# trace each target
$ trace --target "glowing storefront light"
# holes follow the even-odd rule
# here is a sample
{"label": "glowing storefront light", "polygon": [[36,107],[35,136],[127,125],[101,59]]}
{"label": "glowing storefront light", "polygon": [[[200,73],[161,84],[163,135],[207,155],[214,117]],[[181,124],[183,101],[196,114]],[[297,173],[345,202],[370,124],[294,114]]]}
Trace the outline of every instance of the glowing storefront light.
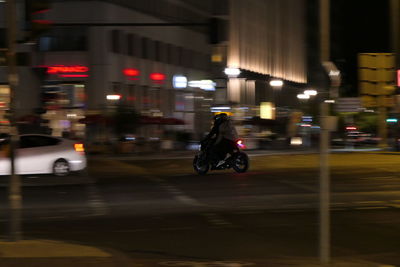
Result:
{"label": "glowing storefront light", "polygon": [[188,83],[187,78],[187,77],[180,75],[174,75],[173,78],[173,86],[174,88],[178,88],[182,89],[186,88]]}
{"label": "glowing storefront light", "polygon": [[194,81],[189,81],[188,83],[189,87],[195,87],[208,91],[214,91],[215,89],[216,83],[214,81],[210,80],[202,80],[196,81],[196,80]]}
{"label": "glowing storefront light", "polygon": [[221,107],[211,107],[211,110],[229,110],[232,108],[223,106]]}
{"label": "glowing storefront light", "polygon": [[240,75],[241,72],[239,68],[227,67],[226,69],[225,67],[224,73],[229,76],[236,77],[236,76]]}
{"label": "glowing storefront light", "polygon": [[386,122],[391,123],[397,123],[398,121],[398,119],[394,118],[390,118],[386,119]]}
{"label": "glowing storefront light", "polygon": [[121,99],[121,95],[108,95],[106,96],[107,100],[120,100]]}
{"label": "glowing storefront light", "polygon": [[318,94],[316,90],[310,89],[309,90],[305,90],[304,93],[305,94],[311,96],[316,96]]}
{"label": "glowing storefront light", "polygon": [[298,94],[297,97],[299,99],[309,99],[310,97],[310,95],[304,94]]}
{"label": "glowing storefront light", "polygon": [[263,119],[275,119],[275,108],[273,103],[269,102],[261,102],[260,107],[260,118]]}

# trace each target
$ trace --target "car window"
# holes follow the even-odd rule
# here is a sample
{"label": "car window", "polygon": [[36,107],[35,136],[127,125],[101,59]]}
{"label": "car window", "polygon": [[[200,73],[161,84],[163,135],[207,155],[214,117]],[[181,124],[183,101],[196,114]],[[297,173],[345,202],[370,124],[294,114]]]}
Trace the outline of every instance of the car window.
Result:
{"label": "car window", "polygon": [[36,147],[49,146],[56,145],[60,143],[60,140],[55,138],[42,136],[23,136],[21,138],[20,137],[19,148],[29,148]]}

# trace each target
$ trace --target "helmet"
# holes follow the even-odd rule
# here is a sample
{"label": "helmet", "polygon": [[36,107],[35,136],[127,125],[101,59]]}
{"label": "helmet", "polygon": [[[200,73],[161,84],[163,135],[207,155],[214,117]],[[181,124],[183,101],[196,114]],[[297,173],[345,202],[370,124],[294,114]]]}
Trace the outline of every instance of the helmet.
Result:
{"label": "helmet", "polygon": [[214,116],[214,121],[226,121],[228,119],[228,115],[225,113],[221,113]]}

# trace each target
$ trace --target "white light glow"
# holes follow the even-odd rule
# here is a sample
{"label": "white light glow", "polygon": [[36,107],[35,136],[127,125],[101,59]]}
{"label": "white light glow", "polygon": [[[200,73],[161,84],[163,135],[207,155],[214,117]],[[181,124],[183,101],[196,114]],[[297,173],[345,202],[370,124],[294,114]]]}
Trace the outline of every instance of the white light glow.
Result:
{"label": "white light glow", "polygon": [[121,96],[122,95],[108,95],[106,96],[107,100],[120,100]]}
{"label": "white light glow", "polygon": [[229,110],[232,108],[228,107],[222,107],[224,106],[220,107],[214,107],[210,108],[213,110],[215,109],[220,110]]}
{"label": "white light glow", "polygon": [[283,81],[281,80],[271,80],[270,83],[271,86],[275,87],[279,87],[283,86]]}
{"label": "white light glow", "polygon": [[336,70],[332,70],[329,72],[329,76],[339,76],[340,75],[340,71]]}
{"label": "white light glow", "polygon": [[227,67],[226,69],[225,67],[224,73],[229,76],[235,76],[233,77],[240,75],[241,72],[239,68]]}
{"label": "white light glow", "polygon": [[210,80],[201,80],[197,81],[196,80],[192,81],[189,81],[188,85],[190,86],[188,87],[195,87],[208,91],[214,91],[215,89],[216,83],[214,81]]}
{"label": "white light glow", "polygon": [[303,141],[302,143],[302,138],[300,137],[292,137],[290,141],[290,144],[293,145],[302,145]]}
{"label": "white light glow", "polygon": [[173,87],[176,88],[186,88],[187,86],[187,78],[184,76],[180,75],[176,75],[174,76],[173,77]]}
{"label": "white light glow", "polygon": [[310,95],[304,94],[298,94],[297,97],[299,99],[309,99],[310,97]]}
{"label": "white light glow", "polygon": [[312,96],[316,96],[318,94],[316,90],[308,89],[310,90],[306,90],[305,89],[304,94]]}
{"label": "white light glow", "polygon": [[335,100],[326,100],[323,102],[328,103],[335,103]]}
{"label": "white light glow", "polygon": [[275,119],[275,107],[273,103],[269,102],[261,102],[260,107],[260,118],[263,119]]}

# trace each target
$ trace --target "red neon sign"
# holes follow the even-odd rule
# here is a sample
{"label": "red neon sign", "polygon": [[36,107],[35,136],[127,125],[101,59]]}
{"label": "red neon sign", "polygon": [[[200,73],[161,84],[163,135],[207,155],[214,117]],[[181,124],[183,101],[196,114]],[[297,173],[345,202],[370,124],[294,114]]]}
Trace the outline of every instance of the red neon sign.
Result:
{"label": "red neon sign", "polygon": [[52,66],[44,66],[47,67],[47,73],[49,74],[53,74],[72,73],[81,73],[88,72],[89,70],[89,68],[85,66],[75,65],[70,66],[60,65],[56,65]]}
{"label": "red neon sign", "polygon": [[136,69],[131,68],[127,68],[123,70],[124,75],[129,76],[138,76],[140,73],[140,71]]}
{"label": "red neon sign", "polygon": [[150,79],[154,81],[159,82],[164,81],[166,79],[166,75],[161,73],[151,73],[150,75]]}
{"label": "red neon sign", "polygon": [[137,80],[139,79],[135,76],[139,76],[140,72],[139,70],[131,68],[125,68],[123,71],[124,75],[128,77],[129,80]]}

